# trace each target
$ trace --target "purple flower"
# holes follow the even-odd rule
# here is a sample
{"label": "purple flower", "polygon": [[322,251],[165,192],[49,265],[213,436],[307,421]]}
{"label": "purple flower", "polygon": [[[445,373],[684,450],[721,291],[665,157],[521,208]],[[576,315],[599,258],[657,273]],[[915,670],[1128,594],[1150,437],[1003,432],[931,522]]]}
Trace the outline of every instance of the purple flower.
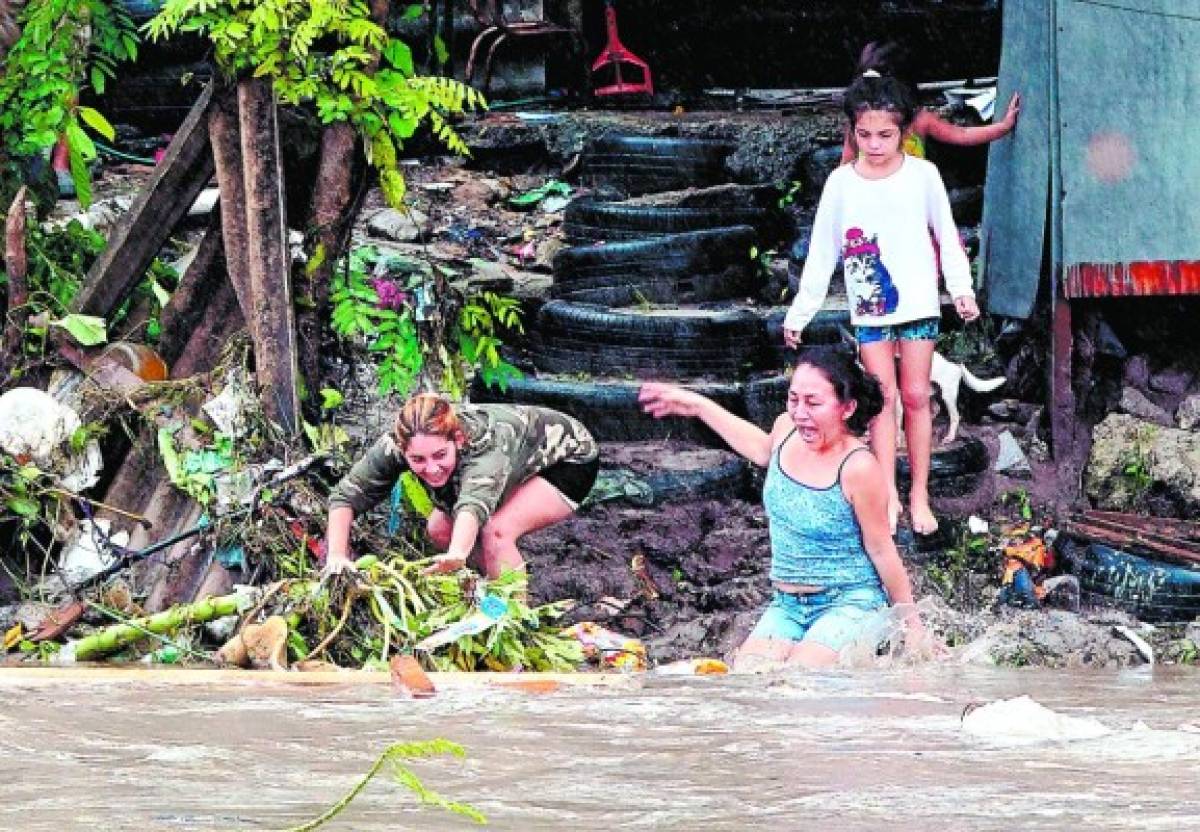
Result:
{"label": "purple flower", "polygon": [[378,296],[378,306],[384,309],[399,310],[410,302],[409,294],[405,291],[394,281],[382,278],[372,279],[372,286]]}

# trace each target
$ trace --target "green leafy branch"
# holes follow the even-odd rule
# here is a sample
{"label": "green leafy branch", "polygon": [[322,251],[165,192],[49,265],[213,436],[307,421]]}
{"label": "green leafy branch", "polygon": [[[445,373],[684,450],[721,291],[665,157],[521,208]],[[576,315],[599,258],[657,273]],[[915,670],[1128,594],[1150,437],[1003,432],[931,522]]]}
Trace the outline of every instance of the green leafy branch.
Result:
{"label": "green leafy branch", "polygon": [[136,28],[123,4],[106,0],[29,0],[20,18],[22,35],[8,52],[0,79],[0,136],[5,154],[15,157],[34,157],[53,147],[62,136],[66,139],[70,170],[80,204],[88,206],[92,196],[88,164],[97,157],[96,148],[85,127],[113,142],[115,130],[97,110],[77,103],[88,88],[102,95],[119,62],[135,60],[138,48]]}
{"label": "green leafy branch", "polygon": [[[450,78],[415,76],[411,49],[372,20],[368,4],[359,0],[262,0],[250,4],[241,0],[167,0],[160,14],[146,25],[150,36],[157,40],[181,31],[202,33],[213,42],[216,64],[231,79],[248,75],[269,78],[281,103],[313,106],[322,124],[349,123],[363,139],[369,161],[377,169],[385,198],[394,208],[402,208],[406,185],[397,163],[398,151],[424,122],[452,153],[470,155],[466,144],[450,124],[453,117],[487,105],[481,93]],[[420,13],[420,6],[409,6],[408,12]]]}
{"label": "green leafy branch", "polygon": [[404,762],[411,760],[440,756],[465,757],[465,750],[461,745],[442,739],[393,744],[382,752],[365,774],[346,795],[318,817],[306,823],[290,828],[286,832],[311,832],[327,823],[345,810],[350,804],[385,767],[390,765],[393,780],[414,794],[421,804],[443,809],[482,825],[487,823],[486,816],[470,805],[450,800],[425,786]]}
{"label": "green leafy branch", "polygon": [[[455,398],[464,395],[468,373],[477,371],[485,382],[502,386],[520,373],[501,357],[502,335],[522,332],[520,304],[516,299],[488,292],[468,296],[445,281],[445,270],[420,261],[381,254],[375,247],[365,246],[352,251],[334,277],[331,294],[333,331],[342,338],[358,341],[379,358],[377,373],[380,394],[406,395],[415,388],[431,354],[441,370],[436,380],[440,387]],[[453,353],[446,345],[457,345]]]}

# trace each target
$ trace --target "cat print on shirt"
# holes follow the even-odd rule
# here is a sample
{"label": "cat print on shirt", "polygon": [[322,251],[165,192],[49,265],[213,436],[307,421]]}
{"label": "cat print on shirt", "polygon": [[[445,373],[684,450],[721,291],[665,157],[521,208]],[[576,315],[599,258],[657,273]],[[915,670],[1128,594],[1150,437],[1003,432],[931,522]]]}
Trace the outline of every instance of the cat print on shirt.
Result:
{"label": "cat print on shirt", "polygon": [[899,303],[899,293],[881,257],[876,237],[867,237],[862,229],[855,227],[847,230],[842,251],[843,269],[848,290],[855,304],[855,315],[860,316],[878,317],[888,315],[895,311]]}

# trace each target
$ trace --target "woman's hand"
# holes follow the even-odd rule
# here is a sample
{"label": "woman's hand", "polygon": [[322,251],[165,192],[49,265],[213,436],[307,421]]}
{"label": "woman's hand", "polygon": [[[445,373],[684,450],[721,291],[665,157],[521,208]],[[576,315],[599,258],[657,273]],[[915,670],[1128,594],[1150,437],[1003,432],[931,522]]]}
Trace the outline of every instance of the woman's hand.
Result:
{"label": "woman's hand", "polygon": [[357,567],[347,554],[327,554],[325,562],[321,572],[321,579],[324,580],[340,574],[357,572]]}
{"label": "woman's hand", "polygon": [[799,347],[801,343],[801,331],[792,329],[784,328],[783,333],[785,344],[789,347],[795,349]]}
{"label": "woman's hand", "polygon": [[697,417],[706,399],[699,394],[678,386],[664,383],[650,382],[643,384],[639,390],[638,399],[644,411],[656,418],[669,416]]}
{"label": "woman's hand", "polygon": [[950,655],[949,649],[943,641],[925,627],[915,609],[905,622],[904,643],[904,654],[938,660],[947,659]]}
{"label": "woman's hand", "polygon": [[954,299],[955,308],[961,319],[965,322],[970,322],[976,320],[980,315],[980,310],[974,297],[964,295]]}
{"label": "woman's hand", "polygon": [[1011,98],[1002,121],[1007,127],[1009,131],[1015,128],[1020,115],[1021,103],[1020,93],[1014,92]]}
{"label": "woman's hand", "polygon": [[422,570],[422,575],[428,575],[447,574],[456,572],[464,567],[466,562],[466,556],[453,552],[448,552],[434,558],[432,562],[429,566]]}

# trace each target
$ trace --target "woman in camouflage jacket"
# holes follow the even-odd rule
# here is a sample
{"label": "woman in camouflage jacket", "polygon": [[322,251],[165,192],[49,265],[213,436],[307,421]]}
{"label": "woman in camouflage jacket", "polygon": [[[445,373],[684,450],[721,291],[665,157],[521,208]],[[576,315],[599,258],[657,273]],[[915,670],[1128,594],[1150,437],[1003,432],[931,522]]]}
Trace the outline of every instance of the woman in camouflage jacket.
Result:
{"label": "woman in camouflage jacket", "polygon": [[508,569],[523,569],[524,563],[515,543],[524,535],[565,519],[575,511],[594,483],[599,463],[599,446],[585,427],[574,418],[547,408],[506,404],[454,405],[438,395],[422,394],[411,398],[399,412],[393,431],[380,437],[331,492],[327,539],[326,573],[335,573],[351,566],[349,539],[354,516],[367,511],[388,495],[403,471],[409,470],[427,486],[436,507],[427,520],[429,537],[445,554],[436,559],[429,571],[448,572],[459,570],[479,542],[485,574],[491,579]]}

